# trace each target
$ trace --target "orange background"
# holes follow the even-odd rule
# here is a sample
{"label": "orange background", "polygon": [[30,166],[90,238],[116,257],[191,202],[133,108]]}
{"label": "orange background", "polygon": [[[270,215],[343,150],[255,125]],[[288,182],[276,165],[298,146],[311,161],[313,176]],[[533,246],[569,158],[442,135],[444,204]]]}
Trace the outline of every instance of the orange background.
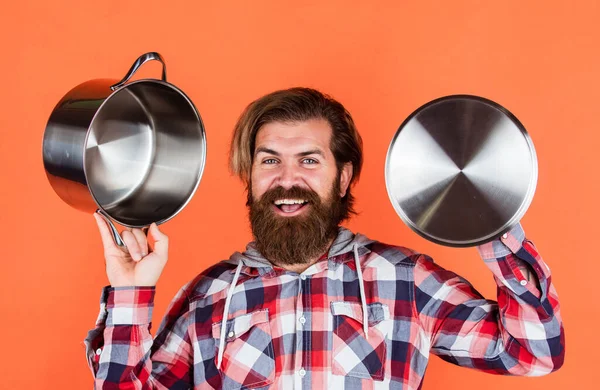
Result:
{"label": "orange background", "polygon": [[[537,193],[522,223],[551,267],[562,304],[567,344],[566,363],[560,372],[537,379],[498,377],[458,368],[432,357],[423,389],[531,389],[598,388],[597,373],[600,268],[597,251],[598,140],[597,122],[600,98],[599,7],[595,1],[449,1],[337,2],[313,1],[185,2],[115,1],[22,1],[4,5],[0,19],[2,93],[0,120],[0,389],[69,389],[92,388],[92,379],[85,362],[82,340],[96,319],[100,290],[106,283],[100,240],[92,216],[72,209],[58,198],[46,180],[40,147],[46,122],[56,102],[73,86],[93,78],[120,78],[141,52],[158,51],[166,58],[170,81],[188,94],[199,109],[207,129],[208,145],[207,167],[198,191],[186,209],[163,228],[171,238],[170,260],[158,286],[154,328],[177,289],[203,269],[243,247],[251,236],[247,221],[243,186],[227,172],[227,149],[233,123],[248,102],[272,90],[300,85],[318,88],[340,100],[351,111],[362,134],[366,159],[363,175],[355,190],[361,214],[349,223],[349,227],[382,241],[404,245],[432,255],[440,264],[465,276],[487,297],[495,298],[495,284],[474,249],[453,249],[434,245],[413,234],[397,217],[387,197],[384,181],[384,162],[388,144],[402,120],[421,104],[443,95],[461,93],[481,95],[503,104],[525,124],[537,149],[540,170]],[[161,67],[156,63],[144,65],[142,77],[157,77]]]}

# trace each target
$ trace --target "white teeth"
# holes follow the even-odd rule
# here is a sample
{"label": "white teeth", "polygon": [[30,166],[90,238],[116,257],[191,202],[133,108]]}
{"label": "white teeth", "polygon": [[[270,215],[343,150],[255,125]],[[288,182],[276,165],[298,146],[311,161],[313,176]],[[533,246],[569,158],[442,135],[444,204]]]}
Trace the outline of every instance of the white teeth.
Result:
{"label": "white teeth", "polygon": [[306,200],[298,199],[279,199],[274,202],[274,204],[278,206],[284,204],[290,205],[293,204],[302,204],[306,203]]}

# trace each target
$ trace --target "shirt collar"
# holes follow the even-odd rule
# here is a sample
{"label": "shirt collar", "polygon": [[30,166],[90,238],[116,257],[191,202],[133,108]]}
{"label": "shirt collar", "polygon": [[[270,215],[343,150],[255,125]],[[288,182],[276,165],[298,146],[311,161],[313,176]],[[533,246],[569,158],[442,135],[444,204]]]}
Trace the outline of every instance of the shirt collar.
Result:
{"label": "shirt collar", "polygon": [[[339,265],[352,261],[354,257],[352,249],[354,244],[358,244],[358,254],[361,257],[371,252],[366,246],[374,241],[359,233],[355,234],[343,227],[339,227],[338,234],[328,251],[315,264],[315,272],[328,268],[335,270]],[[240,273],[252,277],[270,277],[279,276],[287,271],[281,267],[273,266],[257,249],[254,241],[248,244],[244,253],[235,252],[228,261],[237,264],[240,260],[244,263]],[[232,268],[231,273],[236,271]]]}

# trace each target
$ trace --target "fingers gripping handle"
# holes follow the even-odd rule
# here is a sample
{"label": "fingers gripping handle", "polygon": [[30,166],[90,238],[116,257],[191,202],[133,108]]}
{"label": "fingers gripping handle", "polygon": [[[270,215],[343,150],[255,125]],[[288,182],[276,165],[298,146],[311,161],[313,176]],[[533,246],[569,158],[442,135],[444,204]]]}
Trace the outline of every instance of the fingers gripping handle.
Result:
{"label": "fingers gripping handle", "polygon": [[127,248],[122,238],[108,215],[104,210],[98,208],[97,213],[106,221],[108,225],[116,245],[123,248]]}

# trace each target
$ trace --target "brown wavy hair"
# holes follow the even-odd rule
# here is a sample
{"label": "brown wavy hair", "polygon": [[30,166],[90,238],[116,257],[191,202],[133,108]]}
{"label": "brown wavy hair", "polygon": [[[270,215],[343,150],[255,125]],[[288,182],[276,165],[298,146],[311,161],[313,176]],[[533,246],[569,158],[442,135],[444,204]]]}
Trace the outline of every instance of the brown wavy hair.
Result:
{"label": "brown wavy hair", "polygon": [[350,214],[356,214],[353,208],[354,200],[350,189],[359,178],[363,163],[362,148],[362,140],[351,116],[342,104],[329,96],[314,89],[298,87],[289,89],[276,91],[259,98],[248,105],[239,118],[234,129],[230,150],[230,168],[232,173],[237,176],[250,188],[250,177],[254,154],[256,133],[266,124],[273,122],[280,122],[289,123],[305,121],[312,119],[325,119],[331,127],[332,133],[330,148],[335,158],[339,176],[343,167],[347,163],[352,163],[353,173],[347,193],[342,199],[347,211],[342,219],[347,219]]}

